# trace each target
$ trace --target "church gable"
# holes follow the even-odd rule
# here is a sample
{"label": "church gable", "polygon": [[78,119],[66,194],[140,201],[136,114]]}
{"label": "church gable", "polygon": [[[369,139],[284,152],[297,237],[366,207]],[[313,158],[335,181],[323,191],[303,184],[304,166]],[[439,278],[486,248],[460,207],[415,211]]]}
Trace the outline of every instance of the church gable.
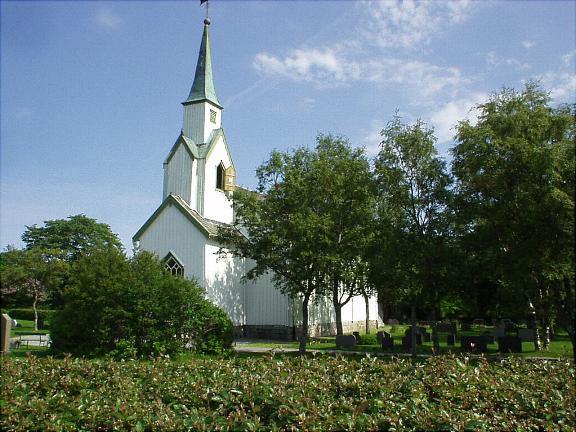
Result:
{"label": "church gable", "polygon": [[209,219],[213,219],[225,223],[231,223],[233,219],[233,212],[230,191],[234,188],[232,183],[235,179],[235,171],[233,163],[223,130],[220,129],[213,134],[206,152],[206,157],[204,171],[205,184],[204,185],[204,216]]}
{"label": "church gable", "polygon": [[197,166],[198,152],[193,143],[181,134],[169,154],[164,163],[164,176],[163,199],[165,199],[171,194],[180,196],[188,205],[193,206],[196,204],[197,194]]}

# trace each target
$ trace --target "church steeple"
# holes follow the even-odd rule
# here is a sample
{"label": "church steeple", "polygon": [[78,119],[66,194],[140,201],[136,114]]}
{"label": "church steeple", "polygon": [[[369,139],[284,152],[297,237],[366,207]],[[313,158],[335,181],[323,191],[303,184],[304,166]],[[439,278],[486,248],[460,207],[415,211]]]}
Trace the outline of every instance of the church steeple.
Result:
{"label": "church steeple", "polygon": [[208,101],[220,108],[222,108],[218,100],[213,81],[209,29],[210,21],[207,17],[204,21],[204,29],[197,64],[194,80],[188,99],[183,103],[184,105],[195,102]]}
{"label": "church steeple", "polygon": [[204,21],[204,29],[193,84],[187,100],[182,103],[184,107],[183,126],[182,131],[185,136],[191,139],[197,146],[208,142],[212,131],[221,128],[221,115],[222,107],[217,98],[213,80],[209,29],[210,21],[207,17]]}

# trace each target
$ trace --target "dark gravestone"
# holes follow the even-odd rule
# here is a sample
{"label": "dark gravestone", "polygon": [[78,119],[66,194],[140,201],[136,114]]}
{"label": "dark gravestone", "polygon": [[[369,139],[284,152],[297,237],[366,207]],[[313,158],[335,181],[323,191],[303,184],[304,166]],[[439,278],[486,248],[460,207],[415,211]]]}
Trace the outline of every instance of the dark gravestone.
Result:
{"label": "dark gravestone", "polygon": [[524,342],[534,342],[535,338],[535,330],[531,328],[518,328],[517,331],[517,336]]}
{"label": "dark gravestone", "polygon": [[384,333],[389,334],[383,331],[378,331],[380,332],[377,332],[376,336],[378,344],[382,344],[382,340],[384,337]]}
{"label": "dark gravestone", "polygon": [[43,330],[45,328],[44,323],[44,319],[40,317],[38,317],[37,326],[39,330]]}
{"label": "dark gravestone", "polygon": [[499,352],[504,353],[512,352],[513,353],[522,353],[522,340],[517,336],[503,336],[498,338],[498,348]]}
{"label": "dark gravestone", "polygon": [[384,350],[390,349],[392,348],[394,344],[393,339],[390,334],[386,332],[382,332],[381,343],[383,351]]}
{"label": "dark gravestone", "polygon": [[484,326],[485,324],[485,323],[484,319],[478,318],[477,318],[472,321],[473,325],[480,326]]}
{"label": "dark gravestone", "polygon": [[392,326],[400,324],[398,323],[400,322],[396,319],[388,319],[387,322],[387,324]]}
{"label": "dark gravestone", "polygon": [[466,331],[471,330],[471,323],[468,321],[463,321],[462,324],[462,330]]}
{"label": "dark gravestone", "polygon": [[447,337],[447,345],[450,346],[454,346],[455,344],[455,335],[453,334],[448,334]]}
{"label": "dark gravestone", "polygon": [[456,324],[454,323],[438,323],[437,326],[437,331],[440,333],[450,333],[455,335],[457,333]]}
{"label": "dark gravestone", "polygon": [[482,336],[487,344],[494,344],[495,342],[495,338],[493,334],[489,332],[484,332]]}
{"label": "dark gravestone", "polygon": [[424,333],[421,333],[423,341],[426,342],[431,342],[431,333],[426,332],[422,332]]}
{"label": "dark gravestone", "polygon": [[[416,344],[418,345],[422,345],[422,335],[419,331],[419,329],[417,326],[416,331]],[[411,327],[407,328],[409,329],[406,329],[404,338],[402,339],[408,338],[408,341],[410,340],[411,334]],[[408,343],[408,347],[410,347],[410,343],[409,341]],[[404,346],[404,341],[403,344]]]}
{"label": "dark gravestone", "polygon": [[336,347],[339,348],[345,348],[352,347],[356,345],[356,339],[354,336],[350,335],[344,335],[340,336],[336,336]]}
{"label": "dark gravestone", "polygon": [[516,330],[517,326],[509,319],[505,319],[501,320],[503,321],[506,333],[507,332],[512,332]]}
{"label": "dark gravestone", "polygon": [[359,344],[361,343],[361,340],[360,333],[356,331],[355,332],[354,330],[353,335],[356,340],[356,343]]}
{"label": "dark gravestone", "polygon": [[463,352],[474,352],[487,353],[487,345],[485,340],[483,336],[461,336],[461,347]]}

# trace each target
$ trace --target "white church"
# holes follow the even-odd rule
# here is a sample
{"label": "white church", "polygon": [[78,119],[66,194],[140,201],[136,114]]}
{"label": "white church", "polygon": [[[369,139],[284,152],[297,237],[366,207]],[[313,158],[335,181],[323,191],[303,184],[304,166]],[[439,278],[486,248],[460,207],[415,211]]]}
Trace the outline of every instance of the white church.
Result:
{"label": "white church", "polygon": [[[282,294],[273,284],[269,275],[253,281],[243,281],[242,276],[254,266],[251,260],[217,254],[220,248],[216,238],[218,226],[232,223],[234,219],[233,198],[236,182],[234,163],[222,124],[222,106],[217,97],[213,81],[209,29],[210,21],[206,18],[193,84],[188,97],[183,103],[183,127],[164,161],[163,197],[160,205],[133,237],[135,248],[155,253],[165,263],[166,269],[173,274],[195,279],[205,290],[206,297],[227,312],[235,327],[238,336],[257,338],[292,339],[300,335],[297,330],[301,323],[301,302]],[[335,333],[334,311],[329,299],[317,299],[310,311],[310,334],[316,336]],[[364,328],[366,304],[362,297],[354,297],[342,308],[342,318],[345,332]],[[378,326],[378,306],[375,298],[368,303],[371,326]]]}

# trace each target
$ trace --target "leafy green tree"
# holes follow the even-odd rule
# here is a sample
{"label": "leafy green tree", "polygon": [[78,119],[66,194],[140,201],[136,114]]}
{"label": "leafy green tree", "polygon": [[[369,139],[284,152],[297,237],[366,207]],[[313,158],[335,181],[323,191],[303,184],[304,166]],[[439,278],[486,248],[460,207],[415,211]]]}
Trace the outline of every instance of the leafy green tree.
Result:
{"label": "leafy green tree", "polygon": [[[433,312],[438,308],[443,278],[445,272],[451,233],[447,208],[450,201],[449,187],[451,180],[446,171],[445,162],[438,157],[434,145],[436,140],[431,130],[420,119],[414,125],[405,125],[397,115],[382,132],[383,141],[375,165],[376,178],[379,194],[378,210],[379,214],[379,234],[376,240],[373,268],[378,270],[372,273],[381,289],[392,289],[393,293],[384,293],[383,297],[398,296],[410,304],[412,327],[412,354],[416,354],[415,337],[416,305],[431,305]],[[434,328],[435,347],[439,348],[438,339]]]}
{"label": "leafy green tree", "polygon": [[[36,225],[28,226],[22,236],[23,241],[27,250],[42,250],[44,255],[49,254],[46,258],[52,261],[62,261],[66,263],[72,263],[79,259],[83,254],[89,254],[92,250],[108,247],[112,247],[118,250],[122,250],[122,245],[116,234],[113,233],[108,225],[81,214],[62,219],[48,220],[41,226]],[[60,284],[53,284],[49,287],[49,301],[53,307],[61,307],[63,291],[67,283],[68,275],[66,265],[62,265],[55,269],[58,273],[54,275],[54,279],[60,280]]]}
{"label": "leafy green tree", "polygon": [[106,249],[94,249],[90,255],[81,256],[72,266],[70,285],[66,292],[64,309],[56,311],[51,323],[52,349],[56,352],[65,352],[80,355],[144,356],[151,354],[172,354],[191,348],[199,352],[214,353],[229,349],[233,336],[233,327],[226,314],[203,297],[203,291],[195,282],[168,274],[159,260],[148,252],[142,252],[129,259],[118,249],[110,247]]}
{"label": "leafy green tree", "polygon": [[554,308],[555,299],[562,298],[574,304],[574,149],[576,109],[572,106],[551,107],[549,96],[534,83],[528,83],[522,91],[507,89],[492,95],[488,101],[478,106],[480,113],[477,124],[465,120],[458,125],[456,138],[458,143],[453,149],[453,173],[457,180],[457,208],[470,253],[475,255],[484,268],[490,268],[495,282],[499,281],[499,288],[517,299],[516,304],[519,311],[536,315],[543,321],[546,331],[559,311],[574,343],[574,321],[573,308],[565,311]]}
{"label": "leafy green tree", "polygon": [[314,207],[322,222],[317,228],[322,239],[323,253],[333,306],[335,312],[337,335],[343,334],[341,309],[356,295],[370,293],[364,277],[366,268],[366,250],[371,240],[375,203],[375,189],[369,162],[361,148],[353,148],[348,141],[343,138],[330,135],[319,135],[311,167],[312,180],[309,184],[310,192],[316,201]]}
{"label": "leafy green tree", "polygon": [[53,286],[59,282],[57,275],[66,265],[52,258],[56,252],[38,248],[30,250],[25,250],[8,247],[1,255],[0,277],[1,281],[1,292],[3,297],[17,297],[17,302],[30,302],[34,313],[34,328],[38,331],[38,305],[48,299],[49,287]]}
{"label": "leafy green tree", "polygon": [[245,275],[249,280],[270,272],[277,289],[295,299],[300,299],[302,308],[302,330],[300,340],[300,351],[305,353],[308,334],[308,325],[309,305],[314,296],[322,295],[326,278],[326,267],[323,255],[325,248],[325,240],[322,236],[324,220],[318,209],[318,197],[311,188],[314,184],[312,168],[314,153],[304,148],[300,148],[290,153],[273,152],[269,160],[257,169],[258,185],[258,194],[241,189],[237,189],[234,195],[236,218],[233,226],[221,228],[219,232],[220,241],[235,255],[254,260],[255,266]]}

